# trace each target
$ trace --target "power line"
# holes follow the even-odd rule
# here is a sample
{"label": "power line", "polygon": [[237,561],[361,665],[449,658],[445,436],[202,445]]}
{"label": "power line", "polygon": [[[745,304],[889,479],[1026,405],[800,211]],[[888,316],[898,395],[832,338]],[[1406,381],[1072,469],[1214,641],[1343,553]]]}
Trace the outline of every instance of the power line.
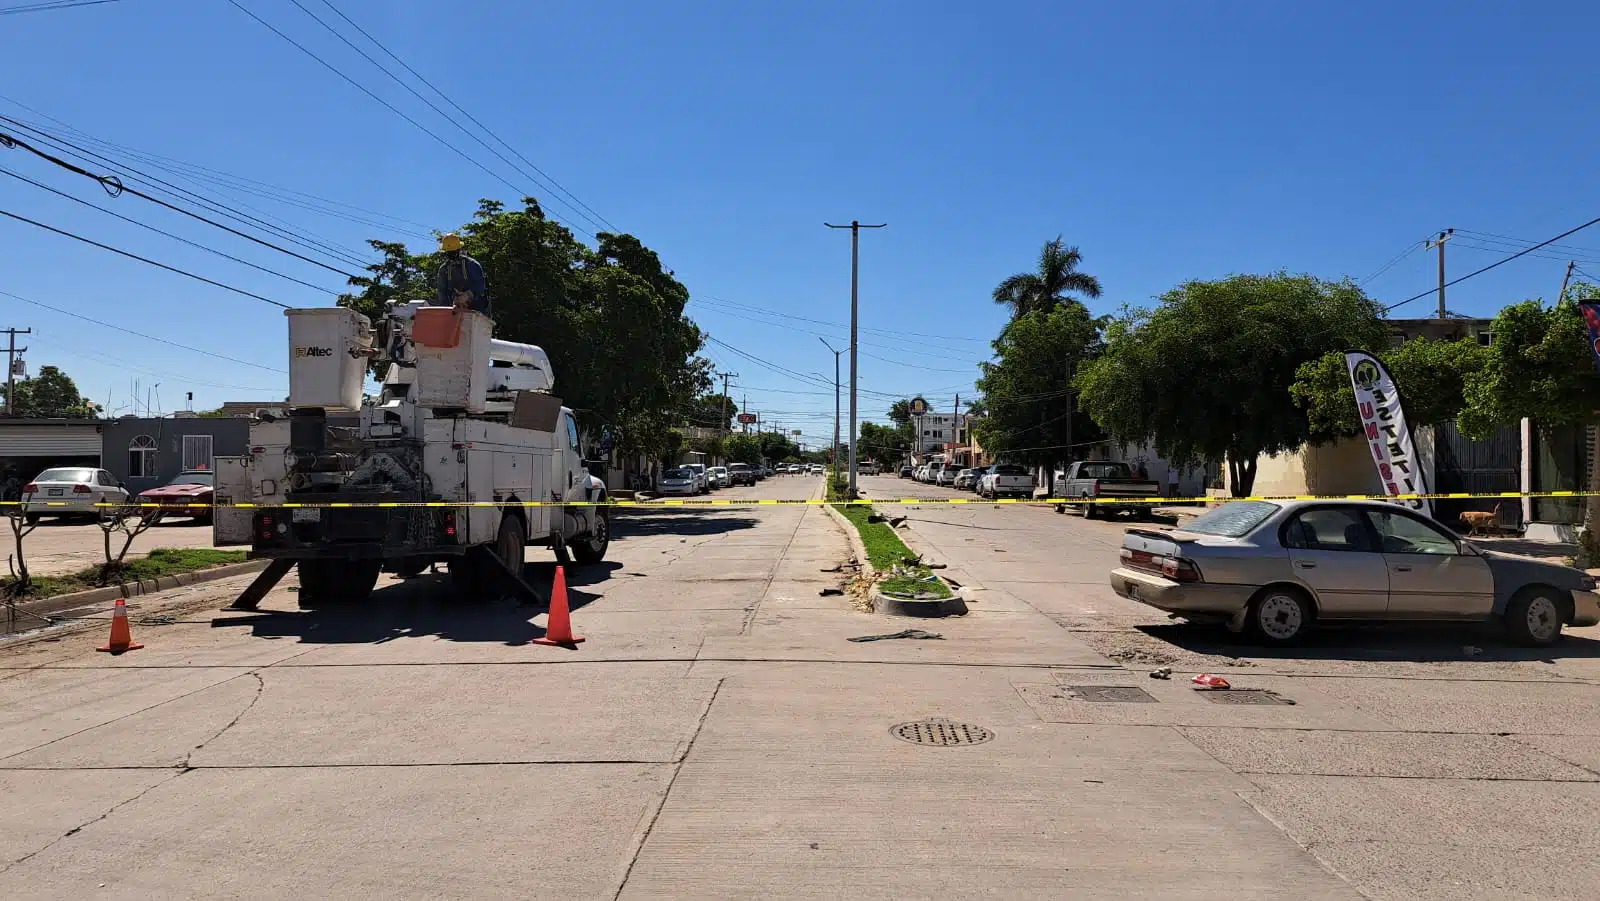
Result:
{"label": "power line", "polygon": [[[514,191],[524,193],[520,188],[432,130],[381,97],[285,33],[255,14],[235,0],[227,0],[231,5],[305,54],[337,76],[459,156]],[[596,235],[570,223],[564,223],[571,229],[597,241]]]}
{"label": "power line", "polygon": [[1364,286],[1377,278],[1399,263],[1425,246],[1426,240],[1418,240],[1409,246],[1403,251],[1371,274],[1361,280],[1358,284]]}
{"label": "power line", "polygon": [[275,368],[175,342],[171,340],[150,335],[64,309],[0,289],[0,295],[25,303],[130,335],[221,360],[276,373],[286,373],[286,370]]}
{"label": "power line", "polygon": [[[1475,231],[1468,229],[1456,229],[1459,233],[1471,235],[1484,239],[1498,239],[1502,242],[1510,242],[1516,245],[1533,245],[1534,241],[1526,239],[1492,233]],[[1551,244],[1552,247],[1600,257],[1600,249],[1564,244]]]}
{"label": "power line", "polygon": [[221,251],[163,230],[135,219],[120,214],[0,167],[0,174],[5,174],[67,199],[180,242],[252,268],[337,297],[340,293],[231,255]]}
{"label": "power line", "polygon": [[236,391],[241,391],[278,394],[280,390],[253,386],[242,386],[217,383],[194,378],[189,375],[151,369],[141,364],[97,351],[92,352],[57,339],[46,336],[42,343],[53,346],[52,356],[62,355],[79,357],[97,362],[119,366],[139,373],[177,380],[181,384],[191,384]]}
{"label": "power line", "polygon": [[[36,148],[22,139],[0,132],[0,147],[20,147],[54,164],[95,181],[113,198],[127,192],[230,233],[349,278],[360,277],[226,225],[125,185],[121,178],[114,175],[99,175]],[[232,213],[236,219],[252,219],[183,189],[147,175],[129,166],[123,167],[148,180],[165,185],[189,196],[212,208],[219,207]],[[69,142],[5,116],[0,116],[0,120],[21,126],[58,144],[62,144],[110,163],[105,157],[84,150]],[[281,232],[297,243],[305,244],[277,227],[260,220],[254,220],[267,230]],[[327,253],[331,257],[340,258],[340,253]],[[354,259],[355,265],[365,265],[361,260]]]}
{"label": "power line", "polygon": [[0,210],[0,215],[8,217],[63,236],[172,272],[248,297],[285,309],[290,309],[288,305],[254,293],[238,288],[102,243],[19,215],[5,210]]}
{"label": "power line", "polygon": [[20,14],[32,12],[43,12],[68,9],[85,6],[100,5],[105,3],[118,2],[118,0],[51,0],[44,2],[0,8],[0,16]]}
{"label": "power line", "polygon": [[[585,219],[598,229],[604,230],[609,224],[600,219],[580,201],[581,210],[561,198],[556,192],[556,188],[528,172],[475,134],[426,97],[420,93],[322,19],[303,5],[299,0],[290,0],[290,2],[399,85],[463,133],[470,137],[508,166],[553,195],[554,200],[573,212],[577,216]],[[324,4],[353,27],[381,50],[397,61],[419,80],[478,125],[480,129],[488,132],[488,128],[467,113],[412,69],[331,3],[324,0]],[[490,132],[491,136],[501,143],[506,143]],[[542,171],[532,167],[542,175]],[[554,181],[545,176],[546,181]]]}
{"label": "power line", "polygon": [[[703,303],[712,302],[736,309],[773,316],[778,316],[789,320],[800,321],[839,328],[847,328],[849,324],[812,319],[779,312],[723,299],[707,294],[696,295],[692,300]],[[988,343],[990,339],[976,338],[968,336],[946,336],[896,330],[866,327],[860,327],[860,331],[884,335],[891,337],[915,337],[936,340]]]}
{"label": "power line", "polygon": [[[1445,283],[1440,287],[1447,288],[1492,270],[1541,248],[1552,245],[1564,238],[1590,227],[1600,222],[1600,217],[1596,217],[1578,226],[1547,240],[1539,243]],[[1438,288],[1431,288],[1382,309],[1386,313],[1398,307],[1435,294]]]}

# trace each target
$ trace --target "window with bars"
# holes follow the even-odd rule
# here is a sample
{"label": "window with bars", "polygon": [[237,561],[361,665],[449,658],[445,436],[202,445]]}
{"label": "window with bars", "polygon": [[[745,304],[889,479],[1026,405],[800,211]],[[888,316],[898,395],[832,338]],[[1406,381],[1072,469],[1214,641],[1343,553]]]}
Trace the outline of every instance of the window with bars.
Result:
{"label": "window with bars", "polygon": [[156,474],[156,464],[158,449],[157,443],[151,436],[139,435],[131,440],[129,446],[129,476],[136,478],[153,478]]}
{"label": "window with bars", "polygon": [[182,437],[182,467],[183,471],[212,470],[213,435],[188,435]]}

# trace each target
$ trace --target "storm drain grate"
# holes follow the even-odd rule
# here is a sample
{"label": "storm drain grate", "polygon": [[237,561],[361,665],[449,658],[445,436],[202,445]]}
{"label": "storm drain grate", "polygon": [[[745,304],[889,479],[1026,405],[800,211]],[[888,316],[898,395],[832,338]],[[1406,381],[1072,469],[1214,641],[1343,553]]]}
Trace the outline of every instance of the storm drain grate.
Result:
{"label": "storm drain grate", "polygon": [[1291,705],[1295,702],[1267,690],[1251,689],[1234,689],[1230,690],[1200,692],[1205,698],[1213,703],[1225,705]]}
{"label": "storm drain grate", "polygon": [[935,718],[927,720],[899,724],[890,729],[891,734],[900,739],[914,744],[936,746],[961,746],[981,744],[989,741],[995,736],[990,730],[978,725],[952,722],[946,719]]}
{"label": "storm drain grate", "polygon": [[1131,686],[1099,685],[1068,685],[1062,687],[1072,700],[1101,703],[1155,703],[1157,699],[1139,687]]}

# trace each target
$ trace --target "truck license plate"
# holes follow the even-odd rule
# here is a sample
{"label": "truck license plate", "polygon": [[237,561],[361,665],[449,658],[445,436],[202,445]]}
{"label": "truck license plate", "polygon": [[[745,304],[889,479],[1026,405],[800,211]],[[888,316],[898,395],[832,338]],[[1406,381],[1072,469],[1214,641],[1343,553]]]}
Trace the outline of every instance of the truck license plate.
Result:
{"label": "truck license plate", "polygon": [[292,508],[292,521],[297,523],[308,522],[319,522],[321,510],[317,508]]}

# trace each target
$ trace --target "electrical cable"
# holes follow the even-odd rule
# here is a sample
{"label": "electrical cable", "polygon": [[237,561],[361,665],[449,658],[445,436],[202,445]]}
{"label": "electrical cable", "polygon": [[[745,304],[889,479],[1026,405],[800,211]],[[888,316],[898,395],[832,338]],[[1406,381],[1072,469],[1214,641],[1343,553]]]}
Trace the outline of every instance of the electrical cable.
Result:
{"label": "electrical cable", "polygon": [[[459,156],[514,191],[527,196],[526,192],[467,153],[372,91],[285,33],[263,19],[235,0],[227,0],[228,3],[302,52],[352,86]],[[598,241],[594,234],[571,223],[562,223],[569,228],[594,240]]]}
{"label": "electrical cable", "polygon": [[30,344],[37,343],[51,347],[51,355],[61,355],[88,360],[106,365],[114,365],[143,374],[175,380],[180,385],[191,384],[233,391],[253,392],[267,394],[281,394],[283,390],[250,386],[243,386],[217,383],[194,378],[188,375],[151,369],[141,364],[98,351],[89,351],[48,335],[42,335],[36,331],[37,342],[30,340]]}
{"label": "electrical cable", "polygon": [[0,215],[8,217],[34,226],[129,258],[209,284],[237,294],[259,300],[284,309],[291,309],[288,305],[257,294],[144,257],[22,216],[5,210],[0,210]]}
{"label": "electrical cable", "polygon": [[[585,219],[598,230],[604,230],[606,226],[573,206],[555,193],[555,189],[529,173],[481,138],[403,80],[325,21],[303,5],[299,0],[290,0],[291,3],[400,86],[446,120],[459,131],[471,138],[505,164],[546,191],[555,195],[553,199],[579,217]],[[328,4],[333,11],[343,16],[338,9]]]}
{"label": "electrical cable", "polygon": [[43,2],[0,8],[0,16],[59,10],[117,2],[119,0],[50,0]]}
{"label": "electrical cable", "polygon": [[1363,287],[1426,245],[1426,240],[1419,240],[1400,253],[1371,274],[1361,280],[1358,284]]}
{"label": "electrical cable", "polygon": [[500,144],[509,150],[527,165],[572,200],[614,232],[623,231],[617,227],[533,163],[483,123],[441,91],[428,79],[423,76],[328,0],[321,0],[325,5],[369,41],[402,66],[408,72]]}
{"label": "electrical cable", "polygon": [[[12,148],[20,147],[56,165],[97,182],[113,199],[125,192],[141,198],[259,244],[349,278],[361,277],[254,236],[126,185],[116,175],[99,175],[44,151],[15,136],[0,132],[0,147]],[[0,120],[18,124],[15,120],[0,115]],[[58,142],[73,146],[69,143],[56,138]],[[138,172],[130,167],[125,167],[131,171]]]}
{"label": "electrical cable", "polygon": [[[1587,221],[1552,238],[1510,255],[1500,260],[1444,283],[1443,288],[1450,287],[1492,270],[1541,248],[1553,244],[1568,236],[1588,228],[1600,222],[1600,216]],[[1436,294],[1439,288],[1432,288],[1383,308],[1383,312],[1387,313],[1398,307]]]}
{"label": "electrical cable", "polygon": [[67,199],[99,211],[118,219],[138,226],[180,242],[277,277],[338,297],[340,292],[325,288],[237,257],[171,233],[135,219],[120,214],[0,167],[0,174],[5,174]]}
{"label": "electrical cable", "polygon": [[123,332],[141,338],[217,359],[275,373],[286,374],[287,370],[275,368],[175,342],[171,340],[150,335],[64,309],[0,289],[0,295],[31,305],[117,331]]}

